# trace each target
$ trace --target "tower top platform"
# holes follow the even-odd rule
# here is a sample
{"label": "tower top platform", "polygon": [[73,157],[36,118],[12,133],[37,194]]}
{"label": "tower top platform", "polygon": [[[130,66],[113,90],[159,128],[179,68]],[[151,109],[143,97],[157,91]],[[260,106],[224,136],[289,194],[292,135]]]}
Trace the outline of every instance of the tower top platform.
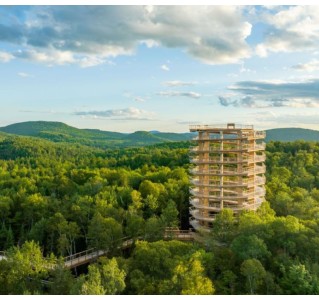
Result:
{"label": "tower top platform", "polygon": [[194,131],[211,130],[225,130],[229,129],[232,130],[236,129],[241,130],[245,129],[246,130],[252,130],[254,129],[253,125],[247,125],[231,123],[226,123],[228,124],[218,124],[200,125],[190,125],[190,131]]}
{"label": "tower top platform", "polygon": [[189,129],[191,133],[192,132],[196,132],[203,133],[203,132],[215,134],[219,134],[221,133],[230,135],[232,134],[239,135],[242,137],[253,137],[259,139],[264,139],[266,135],[265,131],[254,130],[254,126],[252,125],[245,125],[232,123],[228,123],[226,124],[222,124],[200,125],[190,125]]}

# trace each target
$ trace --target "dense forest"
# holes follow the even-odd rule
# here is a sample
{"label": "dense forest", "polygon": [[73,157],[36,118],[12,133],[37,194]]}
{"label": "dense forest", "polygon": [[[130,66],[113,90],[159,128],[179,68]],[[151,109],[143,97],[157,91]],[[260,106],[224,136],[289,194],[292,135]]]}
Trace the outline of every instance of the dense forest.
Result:
{"label": "dense forest", "polygon": [[[188,156],[189,142],[164,143],[153,146],[105,150],[73,143],[55,143],[37,138],[4,135],[0,135],[0,250],[6,251],[6,259],[0,260],[0,294],[227,294],[319,294],[319,143],[298,141],[294,142],[268,142],[267,147],[267,201],[255,212],[244,212],[236,219],[231,211],[226,209],[217,217],[212,233],[204,237],[206,243],[186,242],[163,239],[165,227],[189,228],[188,218],[189,182],[188,172],[190,165]],[[107,250],[108,255],[85,267],[73,271],[63,268],[62,258],[92,247]],[[129,249],[121,250],[118,246],[123,237],[130,237],[135,241]]]}

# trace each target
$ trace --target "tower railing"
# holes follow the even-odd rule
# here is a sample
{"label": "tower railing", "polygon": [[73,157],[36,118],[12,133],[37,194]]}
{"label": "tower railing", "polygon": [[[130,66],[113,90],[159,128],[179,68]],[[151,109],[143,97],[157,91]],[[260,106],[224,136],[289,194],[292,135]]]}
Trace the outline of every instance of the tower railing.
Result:
{"label": "tower railing", "polygon": [[211,129],[212,130],[223,129],[227,129],[231,130],[235,129],[253,129],[253,125],[236,124],[235,126],[230,126],[230,124],[211,124],[207,125],[190,125],[189,128],[191,131],[196,130],[207,130]]}
{"label": "tower railing", "polygon": [[265,195],[265,191],[263,190],[261,190],[253,192],[243,193],[239,193],[236,195],[216,195],[207,193],[199,192],[201,191],[195,189],[191,189],[190,192],[193,196],[201,198],[206,198],[216,200],[239,200],[244,199],[242,200],[249,199],[250,199],[256,196],[261,197]]}
{"label": "tower railing", "polygon": [[191,184],[195,186],[209,187],[210,186],[214,187],[215,186],[221,186],[225,187],[230,186],[246,186],[253,185],[251,186],[265,184],[266,180],[266,178],[261,176],[258,176],[254,179],[247,178],[240,181],[238,181],[224,180],[221,184],[219,180],[211,180],[207,182],[202,181],[204,180],[192,179],[190,180]]}
{"label": "tower railing", "polygon": [[228,147],[225,147],[221,148],[221,145],[209,146],[211,147],[205,148],[197,146],[191,147],[190,146],[190,151],[193,152],[215,152],[220,151],[224,152],[231,151],[254,150],[258,151],[259,150],[264,150],[266,145],[264,142],[253,145],[247,144],[242,144],[239,146],[235,146],[228,145]]}
{"label": "tower railing", "polygon": [[[197,168],[194,169],[190,171],[192,174],[197,175],[202,175],[200,174],[207,175],[215,175],[226,176],[237,175],[235,176],[241,175],[245,175],[258,174],[265,173],[266,169],[265,165],[261,166],[258,166],[246,168],[241,168],[243,169],[239,170],[235,168],[224,168],[223,170],[219,169],[213,169],[211,168],[207,170],[201,170]],[[197,161],[197,164],[201,162],[205,163],[205,161]]]}

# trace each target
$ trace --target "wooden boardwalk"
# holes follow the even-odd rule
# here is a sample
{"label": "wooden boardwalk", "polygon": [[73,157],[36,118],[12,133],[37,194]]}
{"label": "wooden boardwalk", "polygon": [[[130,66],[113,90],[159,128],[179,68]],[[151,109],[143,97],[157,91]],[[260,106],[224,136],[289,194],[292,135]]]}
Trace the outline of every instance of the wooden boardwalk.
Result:
{"label": "wooden boardwalk", "polygon": [[[107,254],[107,251],[103,250],[97,250],[93,248],[75,254],[64,258],[65,267],[69,269],[74,268],[81,265],[89,263],[98,259],[98,258]],[[187,230],[181,230],[174,228],[166,228],[164,235],[164,240],[174,239],[182,241],[194,241],[194,232]],[[121,245],[117,247],[120,249],[125,249],[131,246],[134,242],[134,240],[130,238],[126,237],[122,239]],[[142,238],[138,238],[139,240]]]}
{"label": "wooden boardwalk", "polygon": [[[95,261],[100,257],[106,255],[108,251],[106,250],[98,250],[94,248],[89,249],[72,255],[64,258],[64,262],[65,268],[71,269],[81,265],[89,263],[93,261]],[[121,249],[125,249],[131,246],[134,242],[134,240],[128,237],[125,237],[121,239],[121,244],[116,248]]]}
{"label": "wooden boardwalk", "polygon": [[[100,257],[106,255],[108,251],[102,250],[97,250],[93,248],[75,254],[64,258],[65,266],[66,268],[71,269],[81,265],[89,263],[96,260]],[[174,228],[166,228],[164,235],[164,240],[174,239],[182,241],[194,241],[194,232],[187,230],[181,230]],[[125,249],[131,246],[134,242],[134,240],[128,237],[124,237],[120,246],[117,247],[120,249]],[[143,238],[137,238],[140,240]]]}
{"label": "wooden boardwalk", "polygon": [[[98,250],[94,248],[90,248],[92,249],[85,250],[64,258],[64,264],[65,268],[70,269],[95,261],[100,257],[106,255],[108,251],[106,250]],[[187,230],[180,230],[176,228],[166,228],[164,235],[164,240],[174,240],[172,239],[183,241],[194,241],[194,232]],[[125,249],[129,247],[134,243],[134,239],[127,237],[122,238],[118,249]],[[0,250],[0,260],[6,259],[5,252]],[[49,268],[53,268],[53,265],[50,264]],[[136,239],[140,240],[143,238],[138,238]]]}
{"label": "wooden boardwalk", "polygon": [[194,232],[193,232],[189,230],[181,230],[174,228],[166,228],[164,235],[164,238],[165,240],[170,239],[174,239],[182,241],[193,241],[194,239]]}
{"label": "wooden boardwalk", "polygon": [[64,264],[65,268],[70,269],[87,263],[96,260],[101,256],[105,255],[107,251],[101,250],[97,250],[93,248],[92,248],[75,254],[64,258]]}

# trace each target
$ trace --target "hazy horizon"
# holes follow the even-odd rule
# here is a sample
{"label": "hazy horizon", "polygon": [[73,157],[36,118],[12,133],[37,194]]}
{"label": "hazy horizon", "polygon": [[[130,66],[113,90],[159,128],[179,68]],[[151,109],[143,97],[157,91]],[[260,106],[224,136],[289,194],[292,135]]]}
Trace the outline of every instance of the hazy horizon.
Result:
{"label": "hazy horizon", "polygon": [[[186,130],[182,131],[162,131],[155,128],[154,129],[146,130],[140,129],[142,130],[126,131],[105,130],[101,129],[92,127],[80,127],[74,126],[65,122],[56,121],[52,120],[53,121],[39,120],[34,120],[32,121],[26,121],[13,123],[1,126],[2,127],[4,127],[16,124],[28,122],[58,122],[79,129],[86,129],[106,131],[110,131],[122,133],[127,134],[133,133],[137,131],[142,131],[153,132],[151,131],[164,133],[166,132],[169,133],[189,133],[189,126],[185,127]],[[293,126],[289,127],[283,127],[265,128],[261,130],[284,129],[293,128],[304,129],[308,129],[310,128],[300,127],[296,127]],[[253,125],[255,130],[259,130],[261,129],[257,127],[252,124],[243,124],[235,123],[235,125]],[[217,125],[219,124],[215,124],[211,123],[213,124],[198,124],[201,125]],[[319,131],[319,130],[314,129],[310,129],[310,130],[314,130]],[[196,124],[189,124],[192,125],[198,125]],[[228,123],[224,123],[225,125]]]}

